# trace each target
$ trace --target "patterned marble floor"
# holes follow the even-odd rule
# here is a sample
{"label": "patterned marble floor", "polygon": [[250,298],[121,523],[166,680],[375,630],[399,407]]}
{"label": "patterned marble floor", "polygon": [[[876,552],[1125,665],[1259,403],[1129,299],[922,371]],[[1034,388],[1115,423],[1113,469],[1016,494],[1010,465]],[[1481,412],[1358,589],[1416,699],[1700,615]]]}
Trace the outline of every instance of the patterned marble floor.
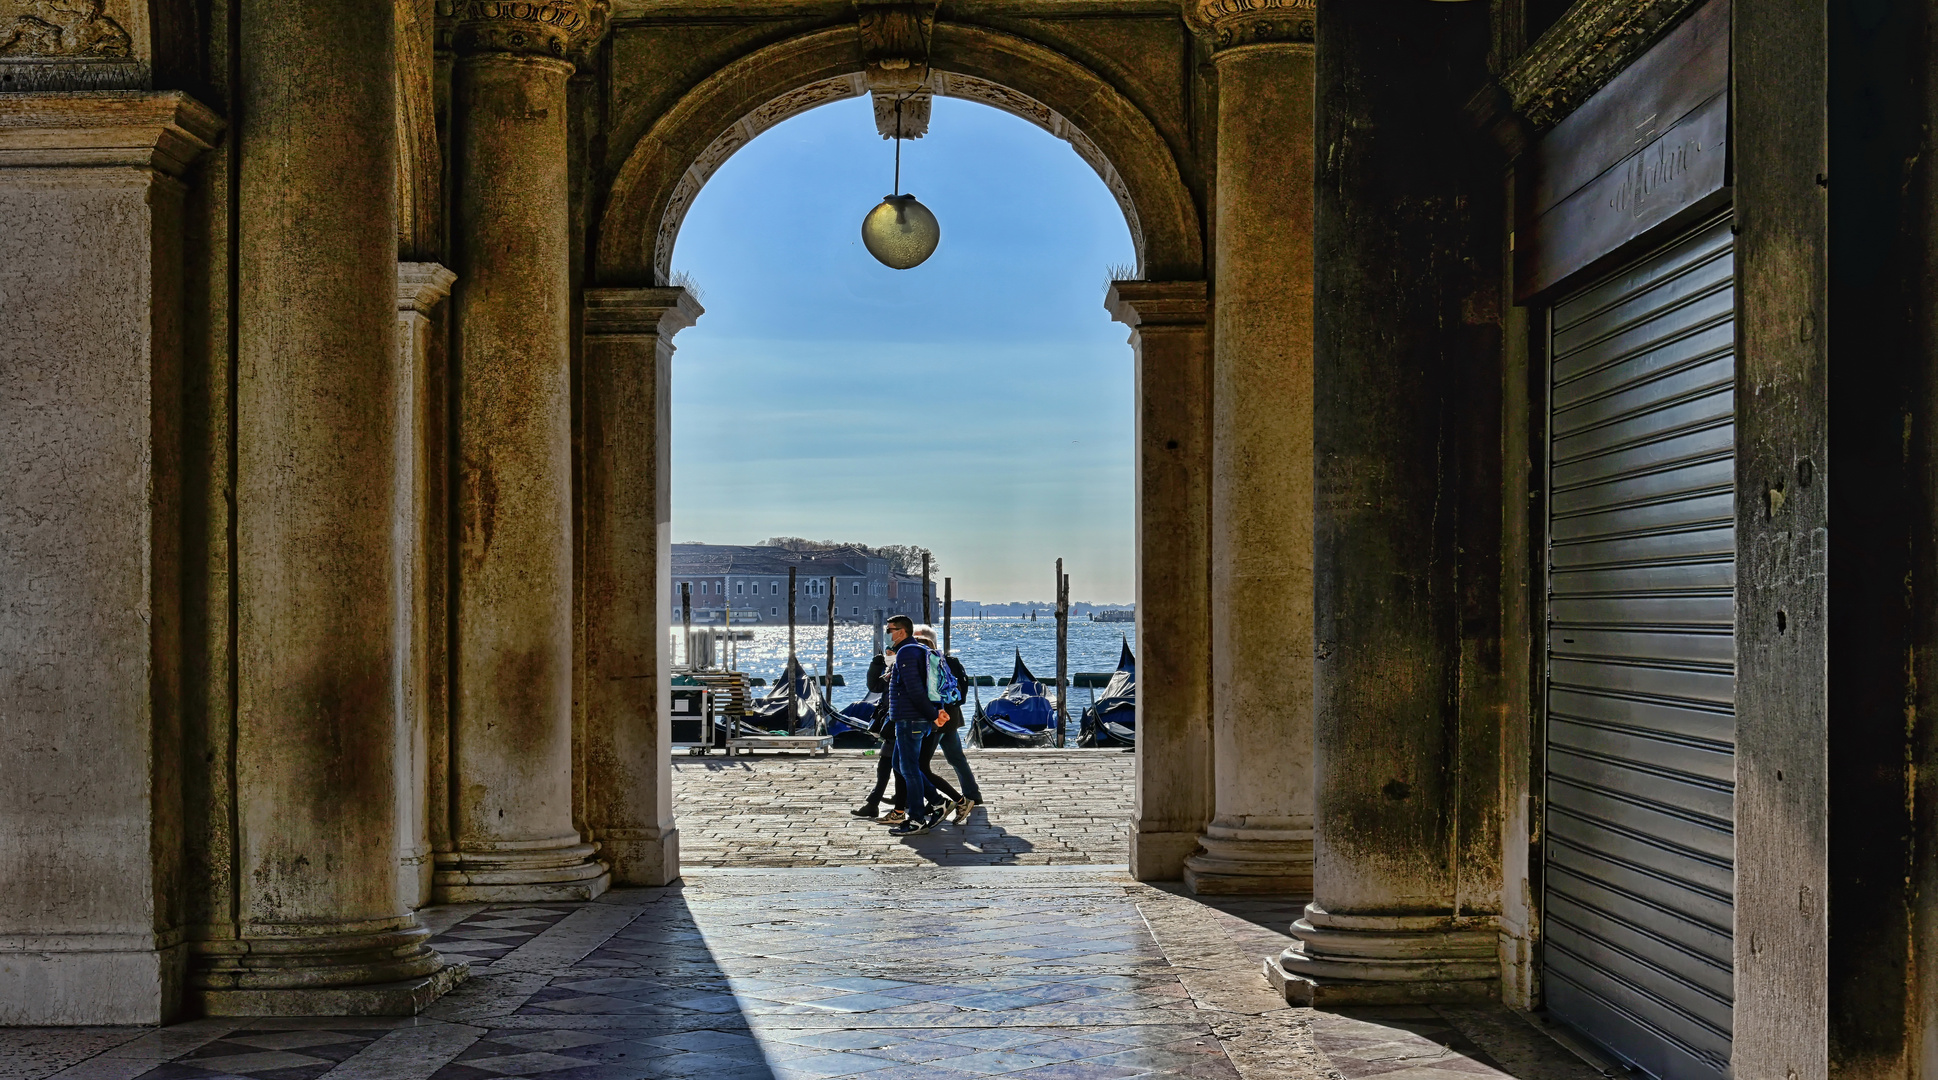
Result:
{"label": "patterned marble floor", "polygon": [[1137,884],[1113,867],[694,870],[676,887],[617,891],[591,904],[459,905],[426,911],[440,952],[470,961],[473,977],[414,1020],[198,1020],[161,1029],[0,1030],[0,1079],[14,1080],[500,1080],[982,1080],[1131,1080],[1138,1077],[1219,1080],[1381,1076],[1399,1080],[1445,1080],[1491,1076],[1570,1080],[1596,1074],[1506,1010],[1472,1010],[1470,1018],[1428,1009],[1352,1019],[1286,1007],[1257,974],[1262,955],[1283,945],[1295,902],[1249,900],[1212,907],[1179,893]]}

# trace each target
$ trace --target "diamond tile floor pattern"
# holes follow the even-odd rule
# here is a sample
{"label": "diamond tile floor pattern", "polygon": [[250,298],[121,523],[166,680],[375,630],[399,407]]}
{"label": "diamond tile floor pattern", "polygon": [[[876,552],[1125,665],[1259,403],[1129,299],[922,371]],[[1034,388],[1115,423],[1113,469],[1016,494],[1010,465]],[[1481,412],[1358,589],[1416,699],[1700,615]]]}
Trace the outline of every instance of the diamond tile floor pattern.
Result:
{"label": "diamond tile floor pattern", "polygon": [[593,903],[449,906],[424,912],[440,950],[470,958],[473,976],[416,1019],[202,1019],[158,1029],[0,1029],[0,1080],[536,1080],[1132,1080],[1304,1080],[1366,1076],[1410,1080],[1513,1076],[1529,1080],[1578,1080],[1598,1074],[1504,1008],[1383,1010],[1345,1016],[1288,1008],[1259,977],[1261,956],[1282,946],[1296,902],[1258,899],[1217,904],[1131,881],[1118,867],[872,867],[694,871],[672,888],[618,890]]}

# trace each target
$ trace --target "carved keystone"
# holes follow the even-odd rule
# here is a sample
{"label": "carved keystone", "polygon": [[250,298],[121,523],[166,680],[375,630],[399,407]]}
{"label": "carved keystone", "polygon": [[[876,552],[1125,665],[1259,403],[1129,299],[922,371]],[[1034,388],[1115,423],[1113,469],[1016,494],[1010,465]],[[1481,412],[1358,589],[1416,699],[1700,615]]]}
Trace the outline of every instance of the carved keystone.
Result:
{"label": "carved keystone", "polygon": [[865,79],[873,97],[877,129],[883,138],[920,138],[927,133],[932,104],[929,59],[937,3],[931,0],[909,4],[906,0],[855,0]]}

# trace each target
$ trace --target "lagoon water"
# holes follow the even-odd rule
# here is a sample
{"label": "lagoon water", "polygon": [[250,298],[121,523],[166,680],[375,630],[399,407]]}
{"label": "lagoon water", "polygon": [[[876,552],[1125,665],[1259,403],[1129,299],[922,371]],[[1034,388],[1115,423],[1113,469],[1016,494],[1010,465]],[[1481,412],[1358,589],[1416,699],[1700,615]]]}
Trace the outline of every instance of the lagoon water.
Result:
{"label": "lagoon water", "polygon": [[[1055,673],[1056,635],[1054,619],[1046,613],[1034,622],[1024,619],[963,619],[952,622],[951,647],[969,674],[1006,678],[1012,671],[1017,649],[1034,675],[1049,680]],[[1122,642],[1128,640],[1135,650],[1135,623],[1096,623],[1073,617],[1069,625],[1069,673],[1114,671]],[[865,675],[873,652],[874,628],[868,625],[835,627],[834,669],[849,685],[835,687],[833,697],[837,708],[865,696]],[[755,639],[738,643],[738,669],[772,683],[785,665],[788,633],[786,626],[751,626]],[[805,670],[817,674],[824,670],[828,633],[824,625],[797,627],[796,649]],[[1073,718],[1088,701],[1090,690],[1073,689],[1069,708]],[[1001,688],[983,687],[980,691],[985,702]]]}

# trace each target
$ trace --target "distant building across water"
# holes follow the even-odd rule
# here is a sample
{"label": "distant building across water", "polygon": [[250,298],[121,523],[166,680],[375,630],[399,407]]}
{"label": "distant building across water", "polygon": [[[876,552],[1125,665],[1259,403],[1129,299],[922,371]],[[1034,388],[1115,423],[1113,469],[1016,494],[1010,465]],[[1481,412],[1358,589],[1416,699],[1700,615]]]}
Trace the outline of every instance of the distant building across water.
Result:
{"label": "distant building across water", "polygon": [[[902,613],[918,621],[923,617],[921,576],[898,572],[889,558],[858,547],[806,551],[770,546],[681,543],[672,545],[671,614],[676,621],[681,617],[681,585],[690,585],[693,622],[704,625],[786,624],[788,612],[788,570],[793,566],[797,574],[796,620],[802,624],[825,624],[831,605],[837,622],[872,624],[878,610],[886,617]],[[939,583],[929,585],[932,616],[940,618]]]}

